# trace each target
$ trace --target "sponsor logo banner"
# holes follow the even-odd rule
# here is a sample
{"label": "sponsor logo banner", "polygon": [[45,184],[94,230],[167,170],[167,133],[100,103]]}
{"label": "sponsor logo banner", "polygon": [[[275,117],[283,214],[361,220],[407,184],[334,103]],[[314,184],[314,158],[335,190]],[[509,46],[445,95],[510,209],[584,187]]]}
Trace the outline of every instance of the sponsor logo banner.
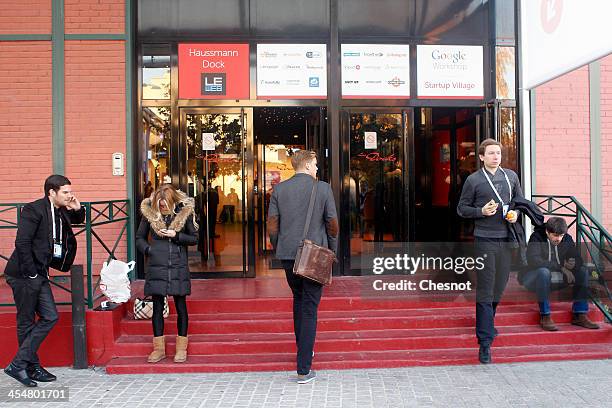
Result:
{"label": "sponsor logo banner", "polygon": [[342,98],[410,98],[410,80],[409,45],[379,44],[341,44],[342,64]]}
{"label": "sponsor logo banner", "polygon": [[327,53],[325,44],[257,44],[257,99],[275,99],[288,98],[297,99],[301,98],[308,99],[323,99],[327,97],[327,62],[326,57]]}

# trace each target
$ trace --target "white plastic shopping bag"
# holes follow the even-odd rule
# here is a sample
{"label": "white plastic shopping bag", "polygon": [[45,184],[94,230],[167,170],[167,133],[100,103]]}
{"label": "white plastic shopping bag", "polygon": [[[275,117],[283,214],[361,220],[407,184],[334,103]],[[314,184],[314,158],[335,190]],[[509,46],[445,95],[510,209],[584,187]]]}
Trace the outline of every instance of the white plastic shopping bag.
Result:
{"label": "white plastic shopping bag", "polygon": [[101,272],[100,288],[103,294],[113,303],[123,303],[128,301],[131,297],[130,282],[128,274],[134,269],[135,261],[132,261],[127,263],[114,259],[109,262],[111,263],[104,262]]}

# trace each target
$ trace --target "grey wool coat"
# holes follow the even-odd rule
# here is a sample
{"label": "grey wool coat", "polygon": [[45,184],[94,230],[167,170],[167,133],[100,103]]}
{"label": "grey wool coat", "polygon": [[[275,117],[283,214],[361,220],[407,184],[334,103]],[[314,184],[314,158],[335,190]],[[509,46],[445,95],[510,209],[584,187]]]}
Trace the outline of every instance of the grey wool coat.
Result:
{"label": "grey wool coat", "polygon": [[[172,295],[185,296],[191,293],[190,271],[189,273],[187,246],[196,245],[198,240],[197,227],[194,221],[194,201],[191,197],[184,200],[177,206],[178,212],[167,219],[157,217],[151,206],[151,201],[148,197],[141,204],[142,219],[136,234],[136,244],[139,251],[148,256],[144,290],[145,296],[156,295]],[[160,229],[172,229],[178,232],[174,238],[167,238],[159,235]]]}
{"label": "grey wool coat", "polygon": [[334,198],[330,185],[322,181],[317,181],[308,174],[296,173],[293,177],[274,186],[269,205],[267,222],[268,230],[275,252],[276,258],[280,260],[294,260],[303,235],[313,183],[317,183],[317,192],[307,238],[317,244],[329,248],[336,253],[337,247],[337,239],[339,230]]}

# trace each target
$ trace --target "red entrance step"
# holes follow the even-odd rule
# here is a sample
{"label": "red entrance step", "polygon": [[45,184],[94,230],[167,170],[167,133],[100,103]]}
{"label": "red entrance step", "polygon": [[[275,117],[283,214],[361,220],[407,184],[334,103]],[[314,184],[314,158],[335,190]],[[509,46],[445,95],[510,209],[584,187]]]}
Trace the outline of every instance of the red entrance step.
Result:
{"label": "red entrance step", "polygon": [[[404,298],[389,300],[346,296],[323,298],[320,309],[314,369],[391,367],[420,365],[477,364],[477,346],[474,336],[474,305],[465,301],[447,302],[418,301]],[[295,370],[295,344],[292,322],[290,298],[227,299],[190,299],[187,304],[190,311],[190,330],[189,359],[186,364],[173,364],[171,357],[175,349],[176,316],[172,315],[166,320],[168,360],[155,364],[146,364],[146,357],[151,350],[151,321],[134,321],[126,316],[118,323],[119,335],[114,344],[113,357],[106,367],[108,373],[202,372]],[[539,315],[536,303],[503,303],[499,306],[496,321],[500,333],[493,348],[494,362],[544,361],[576,359],[612,358],[612,326],[602,323],[604,317],[596,310],[589,315],[603,326],[601,330],[590,330],[570,325],[570,303],[552,303],[553,317],[560,327],[560,332],[544,332],[539,327]]]}
{"label": "red entrance step", "polygon": [[[275,353],[273,354],[221,354],[204,356],[190,355],[187,363],[175,364],[170,357],[163,361],[155,364],[147,364],[145,357],[119,357],[111,361],[106,368],[107,374],[219,372],[264,371],[295,371],[295,353]],[[476,348],[457,348],[450,349],[408,350],[390,351],[317,353],[312,366],[316,369],[386,368],[412,366],[478,364]],[[494,347],[492,352],[494,362],[499,363],[590,359],[605,359],[612,358],[612,350],[609,344],[574,344],[570,345]]]}

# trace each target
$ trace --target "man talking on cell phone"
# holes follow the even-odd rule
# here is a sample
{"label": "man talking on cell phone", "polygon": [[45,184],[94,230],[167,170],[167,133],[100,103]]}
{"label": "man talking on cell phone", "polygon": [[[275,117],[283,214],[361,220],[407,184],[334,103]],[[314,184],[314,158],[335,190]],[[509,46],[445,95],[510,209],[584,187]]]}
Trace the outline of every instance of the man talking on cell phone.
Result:
{"label": "man talking on cell phone", "polygon": [[473,173],[466,179],[456,211],[461,217],[474,219],[474,234],[477,253],[484,258],[484,268],[477,271],[476,310],[476,334],[479,345],[479,361],[484,364],[491,363],[491,352],[490,347],[497,332],[494,326],[495,313],[509,278],[511,255],[509,246],[508,223],[515,223],[518,219],[518,211],[508,209],[513,198],[524,196],[516,173],[509,169],[504,169],[500,166],[502,158],[501,143],[489,138],[481,142],[478,151],[479,157],[483,165],[481,169]]}
{"label": "man talking on cell phone", "polygon": [[69,179],[61,175],[51,175],[44,182],[45,197],[25,205],[21,211],[15,243],[15,249],[5,268],[6,281],[12,290],[17,313],[17,323],[18,351],[10,364],[3,371],[27,387],[36,387],[38,382],[56,381],[56,377],[42,367],[37,352],[41,344],[58,320],[58,314],[48,277],[49,266],[65,271],[69,270],[76,254],[76,240],[70,225],[84,223],[85,211],[77,198],[73,195]]}

